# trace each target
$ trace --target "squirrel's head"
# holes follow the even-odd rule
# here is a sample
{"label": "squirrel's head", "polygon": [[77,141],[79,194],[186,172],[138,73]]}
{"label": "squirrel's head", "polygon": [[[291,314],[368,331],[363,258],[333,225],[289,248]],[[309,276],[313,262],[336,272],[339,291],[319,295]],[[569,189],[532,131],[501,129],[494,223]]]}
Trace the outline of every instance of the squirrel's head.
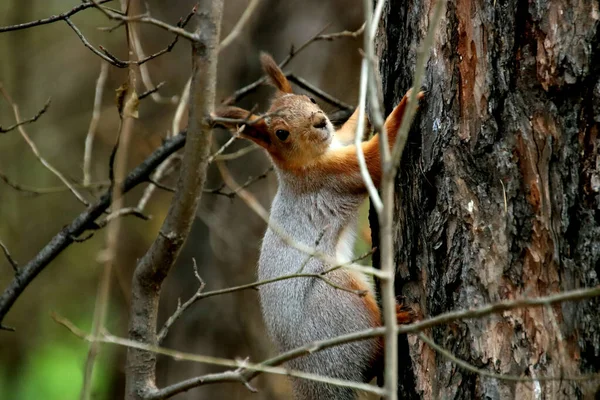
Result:
{"label": "squirrel's head", "polygon": [[273,159],[280,167],[301,168],[325,152],[331,143],[334,133],[334,128],[329,119],[313,99],[305,95],[294,94],[288,80],[274,60],[268,54],[262,53],[261,58],[261,63],[271,85],[275,87],[277,91],[266,114],[260,116],[237,107],[225,107],[214,112],[217,117],[242,120],[247,120],[249,123],[220,123],[235,132],[242,125],[244,126],[239,135],[243,138],[251,140],[267,150]]}

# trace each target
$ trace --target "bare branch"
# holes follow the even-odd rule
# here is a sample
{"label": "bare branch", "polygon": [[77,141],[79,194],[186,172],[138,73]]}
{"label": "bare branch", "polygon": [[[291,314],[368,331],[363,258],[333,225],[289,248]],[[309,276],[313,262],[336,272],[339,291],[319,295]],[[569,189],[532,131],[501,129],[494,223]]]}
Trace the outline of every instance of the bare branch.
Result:
{"label": "bare branch", "polygon": [[[171,357],[175,359],[235,368],[238,374],[233,380],[246,383],[253,377],[263,372],[287,376],[291,376],[330,384],[338,386],[347,387],[379,395],[383,395],[383,390],[379,387],[367,384],[327,377],[315,374],[292,370],[285,368],[270,366],[280,364],[290,359],[311,353],[331,346],[323,341],[324,345],[319,342],[312,343],[311,347],[307,346],[297,350],[293,357],[287,358],[279,357],[271,359],[259,364],[253,364],[246,361],[234,360],[216,357],[192,354],[164,348],[118,337],[107,333],[97,336],[89,335],[64,318],[53,314],[52,316],[55,321],[66,328],[77,337],[90,342],[94,341],[122,346],[146,352],[153,354],[159,354]],[[166,399],[195,387],[210,383],[222,382],[223,374],[214,374],[212,380],[201,377],[195,378],[175,384],[163,389],[156,389],[152,388],[140,394],[140,398],[146,400]]]}
{"label": "bare branch", "polygon": [[[190,34],[192,42],[192,79],[190,93],[188,134],[176,192],[164,222],[156,239],[135,268],[132,286],[132,298],[129,328],[129,335],[139,341],[151,344],[156,343],[157,307],[162,284],[174,263],[190,231],[205,182],[212,134],[212,127],[207,118],[213,113],[216,84],[218,47],[223,4],[222,0],[200,3],[202,8],[198,14],[199,24],[194,34]],[[127,355],[126,399],[142,399],[155,385],[156,356],[141,349],[137,350],[131,349]],[[142,16],[138,18],[125,17],[129,21],[149,22],[152,17]],[[159,26],[167,25],[159,21]]]}
{"label": "bare branch", "polygon": [[30,138],[24,129],[22,124],[20,124],[21,121],[19,109],[2,85],[0,83],[0,91],[12,108],[19,131],[26,142],[36,157],[42,165],[60,179],[64,183],[80,202],[87,206],[89,204],[86,200],[66,178],[66,177],[42,157],[36,145]]}
{"label": "bare branch", "polygon": [[[18,191],[28,194],[33,195],[41,195],[58,193],[62,193],[71,190],[65,186],[61,186],[42,188],[33,187],[24,185],[17,183],[12,180],[0,170],[0,180],[4,181],[7,185]],[[91,182],[89,185],[85,186],[82,184],[72,184],[75,188],[94,189],[98,189],[105,188],[110,186],[110,181],[101,181],[99,182]]]}
{"label": "bare branch", "polygon": [[453,354],[436,343],[429,337],[422,333],[418,333],[418,337],[435,351],[453,363],[466,370],[482,376],[503,381],[522,382],[530,382],[537,381],[541,382],[546,381],[577,381],[600,380],[600,373],[596,373],[581,375],[567,376],[569,375],[549,376],[523,377],[505,374],[499,374],[480,369],[469,363],[460,359]]}
{"label": "bare branch", "polygon": [[[357,38],[364,30],[364,25],[356,31],[352,32],[345,31],[332,34],[322,34],[326,27],[310,38],[299,47],[296,49],[292,46],[287,56],[278,66],[283,69],[291,60],[305,49],[311,44],[317,41],[324,40],[328,41],[339,38]],[[262,76],[261,78],[244,87],[237,90],[222,102],[223,105],[230,105],[235,103],[258,88],[258,87],[266,82],[266,76]]]}
{"label": "bare branch", "polygon": [[344,102],[338,99],[326,92],[311,84],[302,78],[291,73],[287,74],[286,75],[289,81],[294,83],[306,90],[314,94],[318,97],[335,106],[341,109],[348,110],[354,110],[355,107]]}
{"label": "bare branch", "polygon": [[[96,6],[90,2],[81,2],[83,3],[66,12],[47,18],[20,24],[3,27],[0,27],[0,33],[4,32],[20,30],[43,25],[52,23],[58,21],[64,20],[79,12],[92,7]],[[96,2],[99,4],[103,4],[109,2],[113,0],[101,0]]]}
{"label": "bare branch", "polygon": [[[124,204],[122,184],[127,174],[127,165],[131,144],[134,121],[137,116],[138,97],[135,92],[136,82],[136,75],[133,65],[129,65],[128,78],[123,94],[123,106],[120,112],[121,118],[120,129],[117,136],[117,142],[111,156],[110,172],[112,197],[111,206],[114,210],[121,211]],[[103,331],[108,309],[112,271],[116,262],[121,225],[121,219],[109,216],[103,221],[108,225],[106,233],[106,249],[102,253],[104,266],[98,286],[92,324],[92,334],[96,336]],[[100,350],[99,342],[90,342],[84,369],[84,373],[80,399],[85,400],[91,398],[91,391],[95,361]],[[127,23],[125,28],[130,57],[136,57],[132,50],[131,27]],[[129,0],[120,0],[121,7],[124,13],[131,12]],[[114,176],[113,173],[113,160],[114,162]]]}
{"label": "bare branch", "polygon": [[[96,221],[109,208],[112,197],[112,191],[107,191],[97,202],[89,207],[58,233],[40,250],[36,256],[20,269],[20,273],[13,278],[0,297],[0,325],[15,302],[25,289],[42,270],[64,250],[88,229],[93,229]],[[186,137],[184,133],[166,140],[164,144],[156,150],[134,169],[130,172],[122,185],[122,192],[126,193],[140,184],[147,182],[150,175],[165,159],[183,147]]]}
{"label": "bare branch", "polygon": [[199,282],[199,287],[195,294],[182,305],[178,300],[178,305],[176,310],[167,320],[157,336],[157,343],[158,345],[162,344],[167,335],[170,328],[177,319],[193,304],[198,300],[205,286],[205,282],[204,281],[199,274],[197,264],[195,258],[192,258],[194,275]]}
{"label": "bare branch", "polygon": [[169,318],[161,330],[158,336],[158,343],[161,344],[168,333],[168,330],[172,325],[183,313],[188,308],[196,302],[203,299],[215,296],[251,289],[257,289],[261,286],[276,282],[292,279],[305,278],[311,278],[320,280],[336,289],[348,292],[363,297],[368,293],[363,290],[356,290],[343,287],[326,278],[326,275],[345,266],[359,261],[371,255],[372,251],[362,255],[347,263],[340,264],[320,273],[303,273],[300,271],[294,274],[285,275],[275,278],[250,283],[233,287],[206,292],[202,292],[205,286],[204,282],[198,274],[196,265],[194,259],[194,268],[195,274],[200,283],[200,287],[196,293],[187,301],[182,306],[178,305],[177,309],[173,315]]}
{"label": "bare branch", "polygon": [[146,97],[154,95],[166,82],[164,81],[162,81],[154,87],[153,87],[142,93],[138,96],[138,99],[141,100]]}
{"label": "bare branch", "polygon": [[95,54],[101,58],[105,61],[119,68],[127,68],[127,63],[120,60],[110,53],[103,47],[99,45],[99,51],[87,40],[79,28],[67,17],[63,19],[75,33],[79,38],[82,43]]}
{"label": "bare branch", "polygon": [[[258,364],[244,363],[241,379],[231,371],[225,373],[208,375],[190,379],[147,394],[144,399],[165,399],[195,387],[213,383],[238,381],[247,383],[262,372],[281,374],[326,382],[332,384],[346,385],[345,381],[340,382],[319,376],[294,372],[284,369],[270,367],[281,364],[292,359],[346,343],[369,339],[384,335],[385,327],[380,327],[352,333],[321,341],[317,341],[281,354]],[[527,298],[495,303],[475,309],[450,312],[408,325],[404,325],[397,328],[397,333],[417,333],[428,328],[441,324],[469,318],[480,318],[492,314],[519,308],[535,306],[545,306],[562,302],[588,299],[600,296],[600,285],[596,287],[563,292],[549,296],[537,298]],[[56,316],[52,316],[56,321],[64,326],[77,336],[89,341],[94,340],[143,350],[172,357],[178,360],[183,360],[240,368],[240,362],[226,359],[190,354],[149,345],[105,334],[98,337],[92,337],[74,326],[71,322]],[[598,379],[600,374],[593,374],[571,377],[542,377],[530,378],[529,381],[554,380],[581,380]],[[381,395],[386,394],[382,389],[362,384],[359,390],[377,390],[377,394]]]}
{"label": "bare branch", "polygon": [[253,177],[249,177],[245,183],[236,189],[229,192],[225,192],[223,191],[225,184],[219,187],[214,189],[204,189],[204,193],[221,195],[229,198],[233,198],[237,195],[243,190],[247,188],[254,183],[260,180],[265,179],[274,169],[273,165],[261,174]]}
{"label": "bare branch", "polygon": [[[138,15],[128,16],[116,12],[106,7],[100,6],[98,1],[96,7],[104,13],[109,19],[124,22],[138,22],[155,26],[172,33],[185,38],[192,42],[196,42],[199,40],[196,33],[192,33],[178,26],[174,26],[154,18],[148,13]],[[195,12],[196,6],[194,9],[194,14]]]}
{"label": "bare branch", "polygon": [[50,105],[51,100],[49,98],[43,107],[43,108],[38,111],[32,118],[18,122],[7,128],[2,128],[4,127],[0,126],[0,133],[6,133],[15,129],[23,125],[24,125],[35,122],[47,111]]}
{"label": "bare branch", "polygon": [[19,273],[18,263],[15,261],[8,249],[6,245],[0,239],[0,248],[2,248],[2,250],[7,260],[11,265],[15,273]]}
{"label": "bare branch", "polygon": [[91,163],[93,143],[101,113],[102,100],[104,89],[108,75],[108,63],[102,62],[101,65],[100,73],[96,82],[95,94],[93,107],[92,116],[86,137],[84,149],[83,168],[83,185],[88,186],[91,181]]}
{"label": "bare branch", "polygon": [[240,18],[234,27],[231,31],[221,42],[219,46],[219,51],[220,51],[229,46],[239,35],[260,3],[261,0],[251,0]]}

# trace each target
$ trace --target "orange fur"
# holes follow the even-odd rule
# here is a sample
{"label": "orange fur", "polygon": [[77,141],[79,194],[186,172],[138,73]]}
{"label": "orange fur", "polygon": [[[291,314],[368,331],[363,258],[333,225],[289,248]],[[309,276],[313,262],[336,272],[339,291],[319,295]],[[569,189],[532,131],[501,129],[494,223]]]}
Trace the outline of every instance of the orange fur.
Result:
{"label": "orange fur", "polygon": [[409,324],[415,321],[415,315],[413,311],[402,304],[396,303],[396,315],[397,323],[400,324]]}
{"label": "orange fur", "polygon": [[263,69],[268,77],[271,84],[279,90],[284,93],[293,93],[291,85],[277,64],[269,54],[265,53],[261,53],[260,59]]}
{"label": "orange fur", "polygon": [[346,271],[349,276],[349,280],[348,285],[349,289],[353,290],[367,292],[361,298],[370,315],[370,319],[372,322],[373,327],[381,326],[382,322],[380,309],[376,299],[373,293],[371,288],[363,281],[362,277],[355,277],[350,271]]}
{"label": "orange fur", "polygon": [[357,108],[350,117],[335,133],[335,137],[344,145],[348,145],[353,143],[355,139],[356,132],[358,124],[358,117],[359,109]]}
{"label": "orange fur", "polygon": [[[350,191],[361,190],[365,190],[363,181],[360,172],[360,168],[356,154],[356,146],[350,145],[325,153],[321,158],[317,159],[312,167],[324,175],[334,175],[339,179],[343,179]],[[381,162],[379,150],[379,135],[377,134],[369,140],[361,143],[367,168],[376,187],[380,185],[382,173],[381,168]],[[402,120],[410,92],[409,90],[398,105],[387,118],[384,127],[388,135],[389,142],[391,148],[395,140],[396,136]],[[421,91],[418,96],[418,99],[422,99],[424,95]]]}

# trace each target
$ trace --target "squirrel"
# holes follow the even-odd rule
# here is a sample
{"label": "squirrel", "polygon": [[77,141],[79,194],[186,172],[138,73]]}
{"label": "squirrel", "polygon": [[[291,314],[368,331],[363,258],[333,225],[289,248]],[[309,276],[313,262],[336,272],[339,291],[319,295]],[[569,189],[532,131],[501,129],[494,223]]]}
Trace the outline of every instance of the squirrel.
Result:
{"label": "squirrel", "polygon": [[[315,100],[305,95],[294,94],[289,81],[271,56],[262,52],[261,63],[271,85],[277,89],[267,114],[262,117],[232,105],[215,111],[217,117],[250,121],[240,131],[235,123],[220,124],[265,149],[273,162],[279,183],[278,190],[271,206],[270,218],[295,241],[312,246],[341,263],[351,261],[358,209],[367,196],[367,190],[361,176],[354,141],[358,120],[358,108],[337,131]],[[292,278],[260,286],[259,295],[263,317],[269,334],[282,352],[314,342],[383,325],[381,314],[371,281],[361,272],[340,268],[325,275],[337,288],[318,278]],[[293,369],[351,381],[368,382],[375,377],[383,357],[382,339],[380,338],[344,344],[288,361]],[[270,228],[266,230],[258,263],[258,280],[265,280],[299,272],[319,274],[334,267],[316,257],[312,257],[289,245]],[[301,400],[356,399],[356,390],[293,377],[292,382],[295,398]],[[361,144],[368,169],[376,187],[380,184],[382,176],[378,134]],[[384,125],[392,145],[402,120],[409,91],[387,118]],[[413,313],[397,304],[397,323],[410,323],[413,319]],[[367,293],[361,296],[338,287]],[[422,91],[417,98],[424,98]]]}

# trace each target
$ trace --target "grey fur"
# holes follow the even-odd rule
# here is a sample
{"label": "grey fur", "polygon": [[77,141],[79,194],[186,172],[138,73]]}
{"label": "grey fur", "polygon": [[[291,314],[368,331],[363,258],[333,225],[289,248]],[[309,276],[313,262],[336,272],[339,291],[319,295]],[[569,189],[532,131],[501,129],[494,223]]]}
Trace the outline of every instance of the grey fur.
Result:
{"label": "grey fur", "polygon": [[[369,328],[374,325],[363,299],[354,294],[337,289],[319,279],[299,278],[286,280],[262,286],[259,290],[263,316],[270,335],[281,351],[290,350],[313,342]],[[354,228],[359,206],[365,200],[365,194],[348,194],[339,180],[324,181],[323,177],[311,176],[309,172],[303,178],[278,169],[279,187],[271,208],[271,219],[297,242],[313,247],[320,236],[318,249],[330,256],[347,261],[352,258],[351,254],[339,255],[340,236],[349,236],[353,242]],[[371,376],[371,371],[378,344],[374,339],[342,345],[289,361],[290,368],[347,380],[366,382]],[[264,237],[259,261],[258,278],[262,280],[295,273],[305,264],[302,272],[319,273],[333,267],[318,259],[312,258],[285,243],[270,227]],[[299,400],[356,399],[356,394],[353,390],[301,379],[293,379],[295,398]],[[350,278],[348,274],[338,270],[327,275],[330,280],[343,287],[348,287]]]}

